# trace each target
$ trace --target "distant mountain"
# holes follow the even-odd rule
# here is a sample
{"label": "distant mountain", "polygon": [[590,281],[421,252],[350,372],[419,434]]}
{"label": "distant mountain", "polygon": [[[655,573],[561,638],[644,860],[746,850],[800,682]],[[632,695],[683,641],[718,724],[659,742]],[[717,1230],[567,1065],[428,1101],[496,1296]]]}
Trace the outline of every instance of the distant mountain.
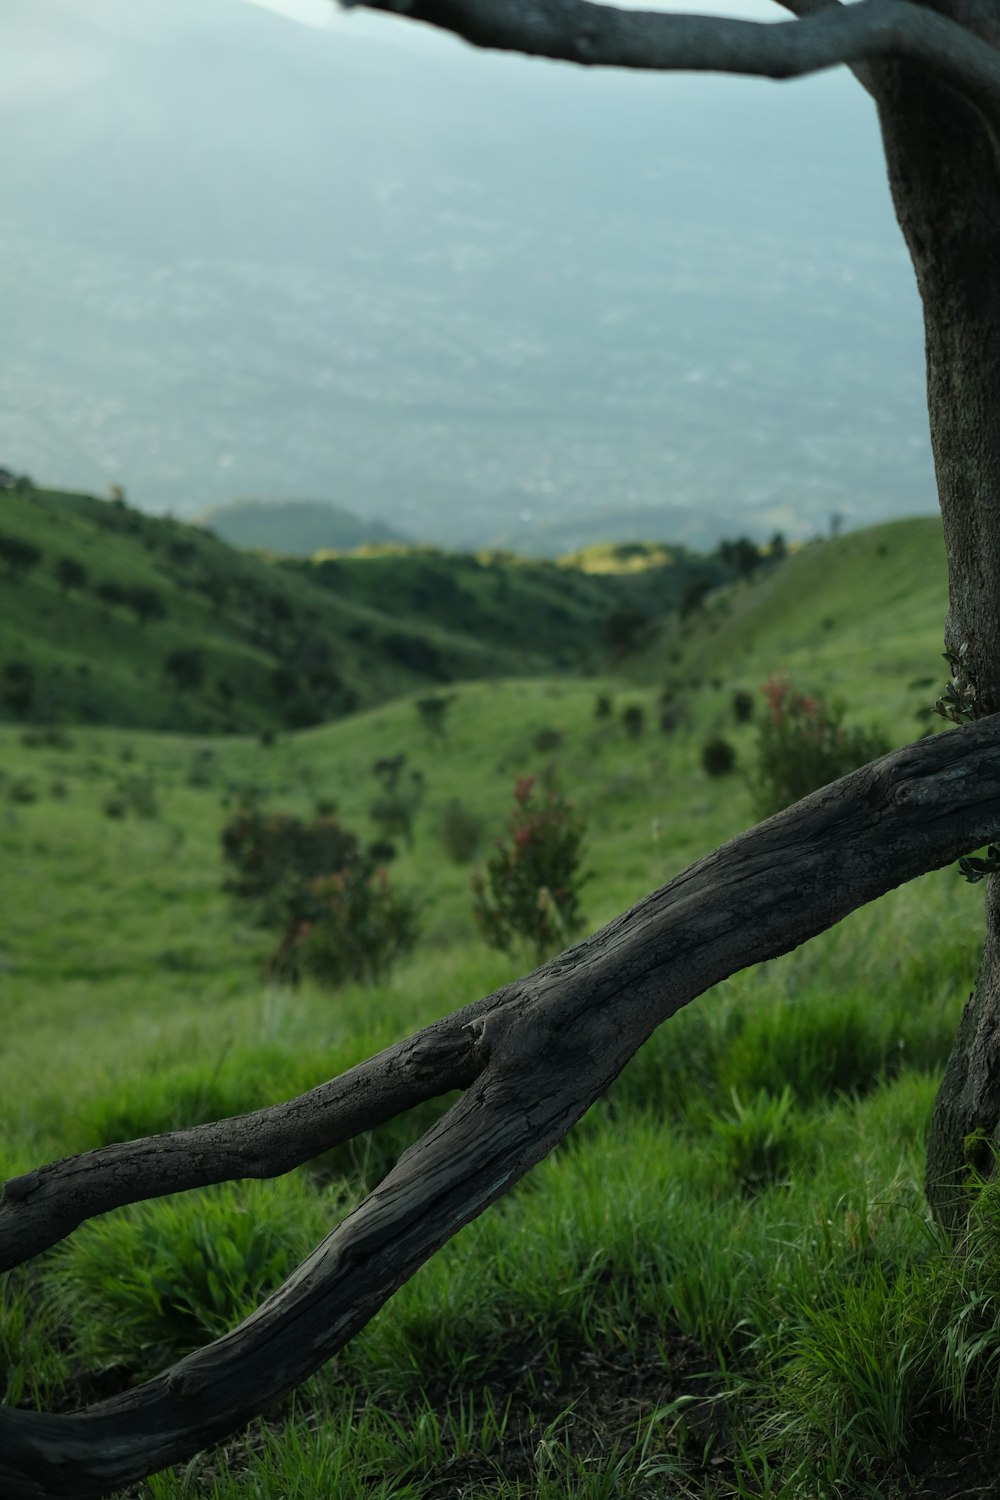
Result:
{"label": "distant mountain", "polygon": [[321,550],[348,550],[368,544],[410,541],[403,533],[375,519],[363,519],[331,503],[316,500],[261,501],[238,500],[207,510],[197,521],[236,547],[261,550],[282,555],[308,557]]}

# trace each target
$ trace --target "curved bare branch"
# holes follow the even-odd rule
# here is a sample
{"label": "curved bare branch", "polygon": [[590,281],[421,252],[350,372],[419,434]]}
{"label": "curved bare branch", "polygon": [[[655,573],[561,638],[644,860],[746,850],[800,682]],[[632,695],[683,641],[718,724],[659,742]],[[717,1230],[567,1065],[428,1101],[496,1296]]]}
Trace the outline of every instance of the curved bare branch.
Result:
{"label": "curved bare branch", "polygon": [[[82,1412],[66,1415],[0,1410],[0,1493],[8,1500],[99,1496],[218,1441],[295,1387],[352,1337],[432,1253],[517,1181],[558,1142],[660,1023],[723,978],[746,966],[784,953],[897,885],[979,846],[1000,832],[1000,714],[918,743],[864,767],[719,848],[593,936],[486,1002],[476,1011],[475,1076],[458,1103],[409,1150],[364,1203],[323,1242],[275,1295],[235,1330],[139,1387]],[[280,1112],[256,1115],[262,1150],[288,1126]],[[444,1071],[473,1067],[473,1054],[445,1050]],[[369,1078],[392,1067],[397,1048],[369,1063]],[[130,1148],[146,1174],[152,1139]],[[31,1192],[10,1202],[11,1214],[30,1214]],[[173,1137],[175,1145],[200,1139],[191,1130]],[[468,1008],[448,1019],[467,1027]]]}
{"label": "curved bare branch", "polygon": [[52,1163],[7,1181],[0,1191],[0,1273],[37,1255],[70,1234],[84,1220],[127,1204],[235,1179],[275,1177],[425,1101],[468,1086],[486,1062],[479,1041],[484,1017],[506,997],[502,990],[436,1022],[333,1079],[292,1100],[244,1115],[122,1144],[113,1144]]}
{"label": "curved bare branch", "polygon": [[1000,112],[1000,60],[995,49],[961,24],[909,0],[862,0],[844,6],[815,5],[815,0],[793,0],[798,19],[777,23],[744,21],[723,17],[629,10],[582,0],[489,0],[341,0],[347,8],[360,6],[417,20],[454,33],[475,46],[561,60],[583,65],[658,71],[707,71],[786,79],[800,77],[843,64],[853,66],[881,58],[918,62],[996,118]]}
{"label": "curved bare branch", "polygon": [[[825,11],[842,9],[844,0],[775,0],[776,4],[801,19]],[[856,79],[869,94],[876,95],[876,84],[872,74],[871,64],[855,63],[850,68]]]}

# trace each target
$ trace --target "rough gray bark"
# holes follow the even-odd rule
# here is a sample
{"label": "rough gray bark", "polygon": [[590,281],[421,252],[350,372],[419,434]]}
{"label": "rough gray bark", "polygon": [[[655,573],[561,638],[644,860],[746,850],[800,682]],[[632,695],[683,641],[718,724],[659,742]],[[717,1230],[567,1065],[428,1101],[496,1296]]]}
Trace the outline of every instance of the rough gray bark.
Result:
{"label": "rough gray bark", "polygon": [[[101,1495],[223,1438],[299,1383],[351,1337],[434,1250],[511,1186],[560,1140],[656,1026],[701,992],[740,968],[787,951],[890,888],[981,846],[1000,831],[1000,311],[1000,0],[864,0],[847,8],[820,0],[780,0],[801,19],[777,27],[621,10],[568,0],[371,0],[370,5],[448,27],[480,46],[504,47],[589,64],[744,72],[784,78],[847,62],[878,102],[895,202],[925,303],[931,425],[950,562],[949,648],[967,644],[959,684],[978,722],[878,761],[724,846],[591,938],[523,980],[447,1018],[304,1098],[231,1121],[88,1154],[12,1179],[0,1202],[0,1266],[10,1265],[59,1240],[86,1217],[141,1198],[239,1176],[271,1176],[425,1099],[462,1087],[463,1096],[276,1294],[239,1328],[139,1388],[69,1416],[0,1409],[0,1495],[9,1500]],[[929,1190],[940,1216],[958,1227],[968,1134],[996,1135],[1000,1098],[1000,897],[989,891],[987,945],[976,996],[966,1013],[935,1115]]]}
{"label": "rough gray bark", "polygon": [[[1000,707],[1000,158],[996,114],[973,106],[957,92],[916,69],[890,64],[881,68],[876,90],[891,187],[899,221],[911,254],[924,309],[930,426],[949,568],[949,608],[945,635],[948,651],[961,663],[955,680],[972,717],[993,713]],[[1000,898],[991,887],[986,900],[986,943],[975,992],[968,1003],[937,1099],[928,1149],[927,1193],[936,1214],[954,1234],[960,1233],[968,1202],[962,1186],[968,1176],[970,1141],[977,1143],[975,1166],[989,1170],[992,1154],[981,1144],[996,1138],[1000,1112]],[[985,3],[958,12],[992,44],[1000,33],[1000,7]]]}
{"label": "rough gray bark", "polygon": [[7,1266],[59,1239],[83,1218],[120,1204],[237,1175],[272,1176],[346,1135],[464,1083],[464,1095],[270,1299],[237,1329],[147,1383],[83,1412],[63,1416],[0,1409],[0,1494],[7,1500],[99,1496],[220,1440],[291,1390],[353,1336],[428,1257],[545,1156],[608,1085],[651,1032],[685,1004],[740,968],[784,953],[890,889],[980,846],[1000,827],[1000,714],[898,751],[844,778],[721,847],[590,938],[523,979],[440,1022],[300,1100],[230,1121],[89,1153],[11,1180],[0,1203],[0,1237]]}

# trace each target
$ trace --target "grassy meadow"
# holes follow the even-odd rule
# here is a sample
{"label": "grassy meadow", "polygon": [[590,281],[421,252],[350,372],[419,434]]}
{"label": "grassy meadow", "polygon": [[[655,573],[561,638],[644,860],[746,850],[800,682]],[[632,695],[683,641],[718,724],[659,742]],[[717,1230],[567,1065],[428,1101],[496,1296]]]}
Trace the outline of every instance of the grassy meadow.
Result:
{"label": "grassy meadow", "polygon": [[[909,1496],[989,1493],[987,1459],[1000,1382],[1000,1192],[987,1185],[973,1202],[968,1253],[956,1258],[928,1220],[922,1194],[924,1141],[938,1076],[978,964],[982,896],[948,868],[896,891],[790,955],[733,977],[659,1030],[557,1151],[414,1276],[339,1357],[243,1435],[128,1492],[145,1500],[303,1500],[317,1496],[426,1500]],[[849,722],[881,728],[895,745],[941,725],[926,713],[948,674],[939,654],[946,587],[939,527],[911,521],[812,546],[754,580],[718,590],[683,624],[674,615],[615,673],[453,682],[443,738],[430,733],[411,693],[321,726],[264,740],[116,728],[0,726],[0,1167],[4,1176],[98,1145],[242,1112],[298,1093],[532,966],[532,956],[487,949],[473,924],[469,874],[505,829],[515,777],[555,773],[587,822],[585,912],[592,931],[751,822],[756,724],[735,722],[733,700],[774,672],[849,702]],[[9,1403],[67,1411],[139,1381],[243,1318],[346,1213],[448,1101],[423,1107],[277,1181],[238,1183],[131,1207],[85,1225],[58,1248],[0,1279],[0,1392]],[[262,968],[275,939],[222,891],[221,828],[246,799],[306,816],[331,803],[346,826],[373,839],[374,760],[400,754],[424,782],[411,842],[400,840],[391,881],[420,899],[421,941],[384,984],[328,989],[269,985]],[[454,801],[481,822],[480,846],[469,863],[448,857],[441,828]],[[732,774],[708,776],[700,751],[718,733],[737,751]],[[641,732],[628,733],[622,713],[642,708]]]}

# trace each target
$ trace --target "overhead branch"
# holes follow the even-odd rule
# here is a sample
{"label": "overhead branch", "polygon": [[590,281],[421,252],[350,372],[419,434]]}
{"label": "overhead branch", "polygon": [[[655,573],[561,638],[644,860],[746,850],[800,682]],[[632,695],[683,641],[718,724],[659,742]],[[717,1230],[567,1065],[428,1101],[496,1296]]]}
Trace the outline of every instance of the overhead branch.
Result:
{"label": "overhead branch", "polygon": [[960,24],[909,0],[865,0],[838,6],[817,5],[814,0],[791,0],[799,19],[776,23],[752,22],[723,17],[631,10],[581,0],[412,0],[340,0],[348,8],[359,6],[419,21],[450,32],[476,46],[598,67],[614,67],[650,71],[703,71],[786,79],[805,76],[839,65],[854,66],[883,58],[918,62],[994,117],[1000,117],[1000,58],[994,48]]}
{"label": "overhead branch", "polygon": [[[1000,834],[1000,714],[919,742],[860,769],[716,850],[601,930],[510,988],[448,1018],[441,1035],[457,1037],[473,1017],[474,1051],[448,1041],[440,1061],[442,1079],[473,1071],[466,1092],[274,1295],[238,1328],[145,1384],[78,1413],[54,1415],[6,1408],[0,1410],[0,1493],[8,1500],[79,1500],[108,1493],[219,1441],[293,1389],[345,1344],[440,1246],[512,1186],[555,1145],[611,1082],[650,1033],[689,1001],[739,969],[783,954],[894,887],[971,851]],[[258,1152],[266,1152],[288,1126],[281,1113],[258,1113]],[[119,1149],[124,1172],[131,1152],[147,1191],[154,1138]],[[370,1088],[381,1068],[388,1093],[401,1052],[391,1049],[367,1065]],[[30,1224],[32,1192],[17,1189],[8,1210]],[[199,1141],[197,1130],[172,1137],[176,1150]],[[188,1181],[201,1181],[194,1148]],[[237,1143],[244,1124],[225,1121]],[[86,1207],[82,1180],[74,1214]]]}
{"label": "overhead branch", "polygon": [[[801,19],[818,13],[825,10],[838,10],[843,8],[843,0],[775,0],[776,4]],[[876,84],[872,74],[871,63],[857,63],[850,66],[850,70],[864,89],[874,96],[876,92]]]}

